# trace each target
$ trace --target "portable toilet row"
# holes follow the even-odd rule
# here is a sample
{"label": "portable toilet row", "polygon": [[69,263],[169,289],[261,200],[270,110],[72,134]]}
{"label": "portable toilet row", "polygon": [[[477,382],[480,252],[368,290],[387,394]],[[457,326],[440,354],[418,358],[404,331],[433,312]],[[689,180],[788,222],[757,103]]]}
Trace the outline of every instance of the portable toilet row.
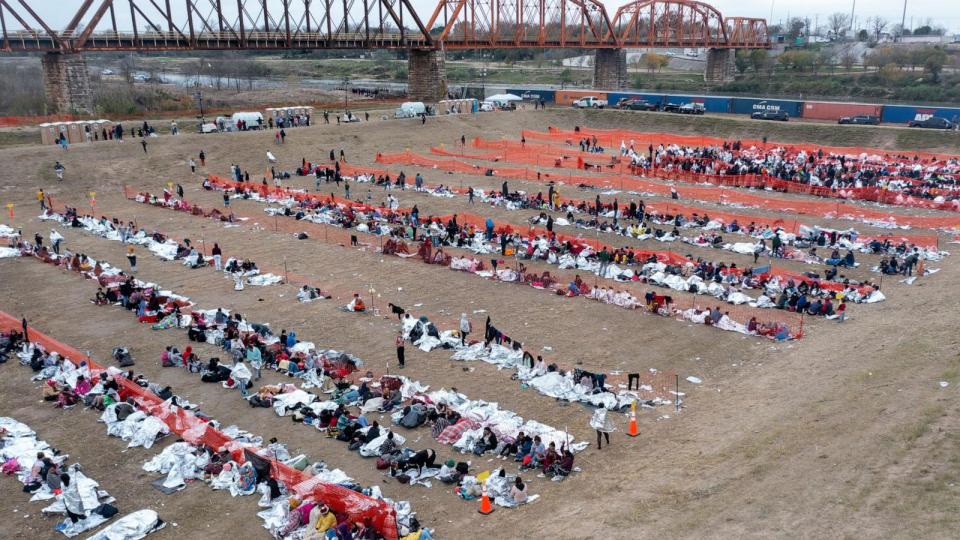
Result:
{"label": "portable toilet row", "polygon": [[284,120],[289,120],[296,116],[304,116],[309,115],[313,118],[314,111],[314,107],[308,106],[291,106],[287,107],[283,107],[269,108],[265,109],[268,117],[272,117],[275,121],[279,118],[284,118]]}
{"label": "portable toilet row", "polygon": [[438,110],[439,114],[455,114],[476,113],[479,109],[478,99],[468,98],[466,99],[462,99],[442,100],[438,102]]}
{"label": "portable toilet row", "polygon": [[108,120],[90,120],[44,123],[39,125],[41,136],[41,143],[45,145],[57,144],[63,134],[67,140],[71,144],[104,140],[104,130],[108,131],[107,138],[109,140],[109,133],[113,128],[113,122]]}

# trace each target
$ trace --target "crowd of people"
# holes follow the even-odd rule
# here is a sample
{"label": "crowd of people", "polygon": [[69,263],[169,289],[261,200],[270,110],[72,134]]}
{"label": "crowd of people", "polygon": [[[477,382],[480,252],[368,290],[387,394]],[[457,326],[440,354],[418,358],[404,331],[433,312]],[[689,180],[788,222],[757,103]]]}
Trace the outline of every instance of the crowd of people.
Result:
{"label": "crowd of people", "polygon": [[923,159],[917,156],[901,155],[869,155],[865,153],[855,156],[819,151],[814,152],[787,146],[747,146],[738,141],[726,141],[722,145],[704,146],[686,146],[675,144],[648,145],[647,149],[636,148],[633,141],[620,141],[620,155],[629,160],[636,173],[655,169],[666,171],[674,170],[712,175],[758,175],[815,186],[822,186],[838,190],[866,187],[876,187],[906,195],[932,200],[957,201],[960,197],[960,159]]}

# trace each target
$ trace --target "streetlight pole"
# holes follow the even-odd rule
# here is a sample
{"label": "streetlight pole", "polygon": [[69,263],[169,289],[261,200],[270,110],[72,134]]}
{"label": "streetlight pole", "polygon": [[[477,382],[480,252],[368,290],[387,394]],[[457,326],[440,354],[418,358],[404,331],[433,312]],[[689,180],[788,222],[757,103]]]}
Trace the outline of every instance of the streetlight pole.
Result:
{"label": "streetlight pole", "polygon": [[348,110],[349,85],[350,80],[345,76],[343,80],[344,88],[344,99],[345,115]]}
{"label": "streetlight pole", "polygon": [[205,118],[203,108],[203,96],[202,91],[195,92],[195,97],[198,101],[201,124],[201,130],[202,132],[202,127],[205,122]]}

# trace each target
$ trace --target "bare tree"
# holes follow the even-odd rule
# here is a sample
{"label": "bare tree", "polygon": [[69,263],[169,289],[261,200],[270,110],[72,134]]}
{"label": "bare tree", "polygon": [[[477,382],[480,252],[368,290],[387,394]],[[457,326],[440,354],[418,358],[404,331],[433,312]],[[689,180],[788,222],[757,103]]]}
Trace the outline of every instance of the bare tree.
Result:
{"label": "bare tree", "polygon": [[828,17],[828,26],[836,38],[841,38],[849,26],[850,19],[848,14],[839,12],[835,12]]}
{"label": "bare tree", "polygon": [[882,17],[876,16],[871,19],[870,23],[874,36],[875,41],[878,42],[880,41],[880,37],[883,32],[889,24],[887,20]]}

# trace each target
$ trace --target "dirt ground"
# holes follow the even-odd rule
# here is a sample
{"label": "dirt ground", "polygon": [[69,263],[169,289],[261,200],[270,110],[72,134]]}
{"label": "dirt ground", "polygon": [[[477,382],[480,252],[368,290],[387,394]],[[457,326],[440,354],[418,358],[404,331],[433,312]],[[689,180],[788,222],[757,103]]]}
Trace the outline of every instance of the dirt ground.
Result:
{"label": "dirt ground", "polygon": [[[409,500],[422,521],[442,539],[484,535],[495,538],[884,537],[955,537],[960,505],[957,398],[960,370],[956,283],[960,270],[950,256],[938,266],[942,271],[911,286],[885,281],[886,302],[854,307],[846,324],[816,321],[801,341],[780,344],[588,302],[576,302],[435,267],[272,231],[269,218],[236,228],[123,200],[120,185],[159,192],[168,180],[184,184],[189,200],[216,207],[220,195],[201,192],[185,161],[202,149],[208,154],[205,171],[226,176],[232,163],[255,172],[267,168],[267,150],[279,157],[279,168],[292,169],[302,160],[322,161],[330,150],[344,148],[351,163],[372,164],[375,151],[425,150],[438,143],[454,144],[461,135],[517,138],[520,129],[545,129],[547,125],[652,128],[651,116],[528,111],[518,114],[387,122],[293,129],[284,146],[274,146],[270,132],[151,138],[146,156],[138,143],[74,145],[68,152],[33,146],[0,150],[4,171],[0,181],[0,202],[15,202],[15,223],[29,237],[50,227],[35,219],[37,187],[65,202],[79,205],[95,190],[98,213],[126,218],[176,236],[219,242],[227,255],[239,251],[264,266],[283,267],[345,295],[374,286],[382,298],[448,321],[467,311],[477,327],[487,310],[496,325],[549,358],[598,370],[676,369],[687,397],[679,415],[671,407],[641,411],[639,439],[625,438],[626,417],[617,414],[612,446],[598,451],[593,445],[576,459],[583,471],[560,483],[523,475],[540,499],[527,507],[482,516],[443,485],[410,487],[388,481],[367,459],[269,410],[246,408],[239,396],[178,370],[160,369],[158,358],[165,345],[185,346],[185,335],[175,331],[154,332],[121,309],[91,305],[95,283],[28,259],[0,259],[0,310],[27,317],[39,330],[106,361],[113,346],[126,345],[147,377],[167,384],[225,425],[234,424],[342,469],[362,484],[379,484],[387,497]],[[93,411],[62,411],[42,402],[28,371],[10,362],[0,367],[0,414],[28,423],[41,437],[82,463],[87,474],[118,498],[122,513],[152,507],[173,525],[150,538],[267,537],[256,516],[256,498],[233,498],[198,484],[168,497],[153,489],[140,466],[173,437],[148,450],[126,450],[122,441],[108,437]],[[202,308],[223,306],[326,347],[353,352],[379,372],[392,360],[396,320],[339,312],[343,299],[299,305],[292,284],[234,291],[229,280],[209,269],[192,270],[142,253],[139,276],[189,297]],[[447,352],[422,353],[409,347],[407,375],[435,388],[449,387],[570,432],[578,441],[592,439],[587,408],[547,399],[487,365],[452,363]],[[0,479],[0,538],[57,538],[51,518],[44,518],[11,478]],[[531,213],[467,207],[464,201],[408,194],[400,195],[401,206],[419,205],[424,214],[470,211],[521,224]],[[121,265],[122,245],[68,230],[64,247]],[[500,180],[453,175],[446,181],[493,188]],[[727,123],[728,136],[753,136],[754,123]],[[423,428],[408,433],[412,447],[426,447],[430,434]],[[51,165],[59,158],[67,167],[66,181],[57,184]],[[258,203],[236,202],[236,210],[252,215],[263,213]],[[791,125],[777,126],[777,136],[803,138]],[[424,170],[427,182],[442,182],[447,176]],[[741,262],[732,252],[712,252],[713,257]],[[441,458],[455,457],[450,447],[435,446]],[[956,144],[928,144],[928,149],[957,150]],[[515,188],[536,190],[538,185],[510,182]],[[699,386],[683,381],[689,374],[704,380]],[[498,466],[473,457],[475,468]],[[203,358],[215,354],[213,348],[201,347]]]}

